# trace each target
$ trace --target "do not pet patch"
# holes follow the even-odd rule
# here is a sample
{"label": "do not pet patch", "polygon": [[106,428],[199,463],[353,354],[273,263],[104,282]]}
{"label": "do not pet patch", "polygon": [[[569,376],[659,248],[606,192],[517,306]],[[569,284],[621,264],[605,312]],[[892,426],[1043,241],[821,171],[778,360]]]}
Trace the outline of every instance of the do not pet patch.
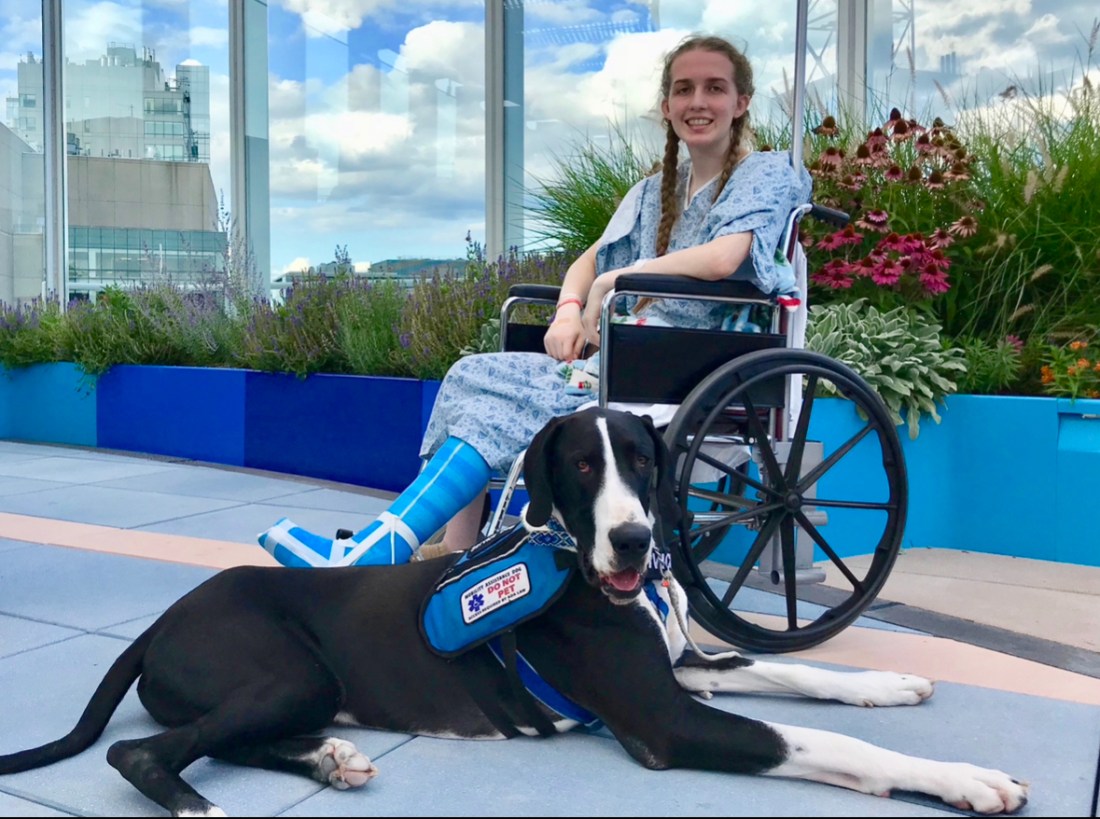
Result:
{"label": "do not pet patch", "polygon": [[469,624],[529,594],[531,590],[531,581],[526,563],[519,563],[483,580],[463,593],[460,598],[463,622]]}

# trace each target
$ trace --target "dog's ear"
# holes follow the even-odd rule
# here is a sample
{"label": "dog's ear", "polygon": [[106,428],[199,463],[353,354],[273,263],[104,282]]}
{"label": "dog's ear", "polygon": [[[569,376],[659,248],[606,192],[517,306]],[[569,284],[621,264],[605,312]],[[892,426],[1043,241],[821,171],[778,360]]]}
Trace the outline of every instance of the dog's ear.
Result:
{"label": "dog's ear", "polygon": [[679,525],[679,510],[673,489],[673,481],[671,457],[662,435],[655,426],[650,416],[642,414],[641,418],[654,445],[657,480],[653,490],[657,504],[656,513],[667,541],[673,529]]}
{"label": "dog's ear", "polygon": [[524,458],[524,484],[530,500],[526,510],[525,519],[526,524],[532,527],[542,527],[548,522],[554,504],[553,491],[550,473],[550,466],[552,447],[560,426],[561,418],[554,418],[537,433],[526,451]]}

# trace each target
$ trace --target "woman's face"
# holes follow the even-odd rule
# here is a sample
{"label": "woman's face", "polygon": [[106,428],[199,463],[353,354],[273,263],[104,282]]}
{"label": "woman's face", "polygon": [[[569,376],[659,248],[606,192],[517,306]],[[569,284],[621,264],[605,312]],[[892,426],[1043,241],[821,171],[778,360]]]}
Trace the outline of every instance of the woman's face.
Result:
{"label": "woman's face", "polygon": [[739,93],[735,82],[733,65],[725,54],[706,50],[692,50],[678,56],[671,65],[671,80],[668,97],[661,102],[662,113],[670,122],[675,132],[691,153],[699,152],[724,156],[729,146],[731,123],[736,119],[744,115],[748,108],[751,97]]}

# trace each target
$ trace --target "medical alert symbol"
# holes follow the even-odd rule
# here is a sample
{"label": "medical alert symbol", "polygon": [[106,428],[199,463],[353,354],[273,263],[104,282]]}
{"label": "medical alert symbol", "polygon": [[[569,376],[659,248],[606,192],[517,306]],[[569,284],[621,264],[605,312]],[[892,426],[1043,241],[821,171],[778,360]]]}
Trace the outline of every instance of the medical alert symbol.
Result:
{"label": "medical alert symbol", "polygon": [[526,564],[521,563],[482,581],[464,592],[461,599],[463,622],[469,624],[527,595],[531,590],[530,578]]}

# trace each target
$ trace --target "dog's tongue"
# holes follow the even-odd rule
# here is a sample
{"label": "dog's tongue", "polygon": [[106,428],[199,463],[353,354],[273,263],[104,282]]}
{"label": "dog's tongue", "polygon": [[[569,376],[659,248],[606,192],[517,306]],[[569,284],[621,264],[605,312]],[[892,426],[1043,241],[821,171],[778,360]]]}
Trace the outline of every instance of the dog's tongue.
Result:
{"label": "dog's tongue", "polygon": [[639,573],[632,569],[626,569],[610,575],[608,578],[609,583],[617,590],[626,592],[634,590],[637,587],[639,579]]}

